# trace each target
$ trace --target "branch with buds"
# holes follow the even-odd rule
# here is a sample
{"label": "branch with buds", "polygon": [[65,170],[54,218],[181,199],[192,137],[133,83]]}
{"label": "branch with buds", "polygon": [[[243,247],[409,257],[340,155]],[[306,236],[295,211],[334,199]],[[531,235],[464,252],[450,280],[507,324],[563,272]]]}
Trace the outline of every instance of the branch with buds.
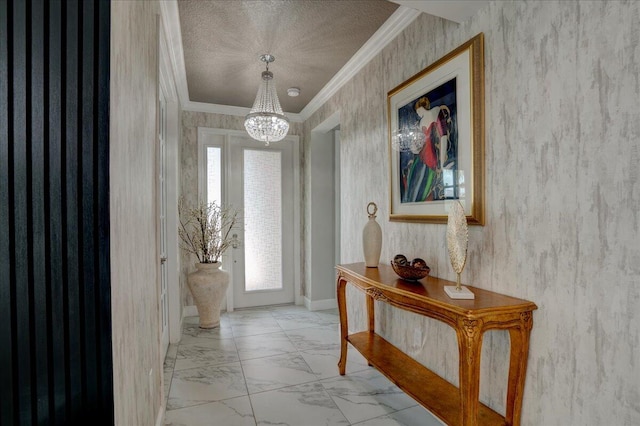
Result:
{"label": "branch with buds", "polygon": [[182,243],[180,248],[195,255],[200,263],[214,263],[219,261],[222,255],[235,240],[230,236],[231,230],[238,226],[238,212],[234,209],[220,206],[215,203],[200,202],[194,207],[187,206],[181,198],[178,207],[180,219],[178,233]]}

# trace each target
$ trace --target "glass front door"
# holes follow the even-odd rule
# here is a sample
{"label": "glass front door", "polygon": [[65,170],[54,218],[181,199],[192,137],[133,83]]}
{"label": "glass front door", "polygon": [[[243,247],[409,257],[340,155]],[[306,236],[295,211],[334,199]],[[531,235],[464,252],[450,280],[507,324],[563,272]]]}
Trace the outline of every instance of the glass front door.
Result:
{"label": "glass front door", "polygon": [[[293,205],[294,201],[293,142],[285,140],[267,147],[245,135],[228,135],[227,143],[223,143],[224,135],[209,136],[210,143],[218,145],[206,147],[206,197],[209,202],[227,200],[227,204],[239,210],[241,218],[239,227],[231,233],[236,235],[238,243],[225,257],[231,264],[223,264],[223,269],[232,270],[233,307],[237,308],[294,303],[294,223]],[[223,185],[224,175],[229,180]]]}

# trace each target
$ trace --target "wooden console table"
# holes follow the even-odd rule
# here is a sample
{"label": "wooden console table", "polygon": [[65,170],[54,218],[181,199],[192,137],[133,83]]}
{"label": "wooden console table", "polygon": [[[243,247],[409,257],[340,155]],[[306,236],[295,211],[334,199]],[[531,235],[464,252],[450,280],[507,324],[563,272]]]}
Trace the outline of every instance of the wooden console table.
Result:
{"label": "wooden console table", "polygon": [[[338,365],[340,374],[345,375],[347,348],[347,342],[351,343],[369,362],[401,389],[449,425],[519,425],[527,364],[530,333],[533,324],[531,312],[538,308],[534,303],[473,287],[474,300],[451,300],[444,291],[444,285],[456,285],[449,281],[431,277],[415,282],[401,280],[389,266],[381,265],[377,268],[367,268],[364,263],[337,265],[337,296],[340,318],[341,342],[341,353]],[[459,389],[407,355],[374,332],[374,300],[384,302],[401,309],[427,316],[446,323],[455,329],[459,348]],[[478,401],[481,346],[484,332],[492,329],[505,329],[509,331],[511,343],[510,358],[505,418]],[[348,330],[345,289],[347,281],[366,293],[368,320],[368,330],[349,335]]]}

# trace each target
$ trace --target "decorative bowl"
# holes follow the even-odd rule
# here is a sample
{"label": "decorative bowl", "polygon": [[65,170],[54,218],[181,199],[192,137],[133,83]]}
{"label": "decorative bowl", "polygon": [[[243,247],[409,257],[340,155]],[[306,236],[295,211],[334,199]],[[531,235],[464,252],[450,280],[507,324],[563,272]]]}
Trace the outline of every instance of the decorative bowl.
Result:
{"label": "decorative bowl", "polygon": [[427,266],[423,268],[419,268],[408,265],[401,265],[397,264],[393,261],[391,261],[391,265],[396,274],[405,280],[414,281],[424,278],[429,274],[430,268]]}

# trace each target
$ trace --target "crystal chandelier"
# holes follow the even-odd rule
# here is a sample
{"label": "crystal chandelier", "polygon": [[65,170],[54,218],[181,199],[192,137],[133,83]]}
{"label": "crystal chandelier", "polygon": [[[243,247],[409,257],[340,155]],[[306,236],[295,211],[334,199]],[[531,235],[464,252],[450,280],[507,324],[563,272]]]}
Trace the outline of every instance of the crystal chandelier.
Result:
{"label": "crystal chandelier", "polygon": [[275,61],[275,56],[268,54],[261,55],[260,60],[266,63],[266,71],[262,72],[262,80],[254,103],[250,113],[246,116],[244,125],[249,135],[254,139],[264,142],[268,146],[270,142],[274,142],[282,140],[287,134],[289,127],[289,119],[284,115],[277,96],[275,85],[273,81],[273,73],[269,71],[269,63]]}

